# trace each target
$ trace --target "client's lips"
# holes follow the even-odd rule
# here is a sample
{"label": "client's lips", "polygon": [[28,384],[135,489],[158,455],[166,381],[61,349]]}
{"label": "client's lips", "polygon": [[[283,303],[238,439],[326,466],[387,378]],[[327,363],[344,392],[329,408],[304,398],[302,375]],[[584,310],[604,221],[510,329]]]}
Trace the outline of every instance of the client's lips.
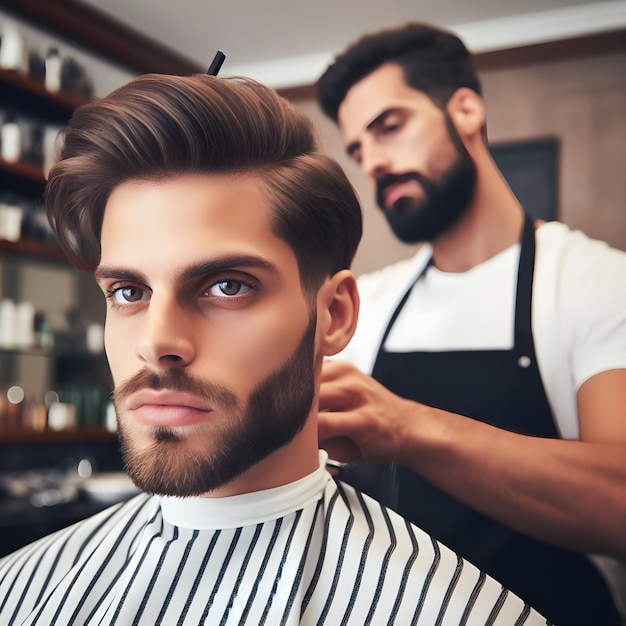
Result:
{"label": "client's lips", "polygon": [[131,412],[134,419],[142,424],[152,426],[183,426],[195,424],[204,421],[209,413],[213,412],[213,408],[201,399],[193,395],[169,390],[143,390],[132,395],[128,400],[126,408]]}

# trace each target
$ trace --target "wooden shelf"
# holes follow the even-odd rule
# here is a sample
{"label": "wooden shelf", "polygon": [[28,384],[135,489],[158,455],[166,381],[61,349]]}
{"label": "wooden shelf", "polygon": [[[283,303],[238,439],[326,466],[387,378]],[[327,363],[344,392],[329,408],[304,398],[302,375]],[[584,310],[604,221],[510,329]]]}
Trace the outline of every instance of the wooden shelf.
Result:
{"label": "wooden shelf", "polygon": [[68,260],[59,248],[54,247],[36,240],[29,240],[23,239],[16,242],[0,239],[0,253],[6,253],[28,257],[34,259],[63,264],[68,264]]}
{"label": "wooden shelf", "polygon": [[101,428],[89,427],[63,430],[47,430],[39,431],[23,429],[3,430],[0,434],[0,445],[7,444],[55,443],[88,442],[111,442],[117,440],[117,433]]}
{"label": "wooden shelf", "polygon": [[59,92],[51,92],[46,89],[44,84],[28,76],[11,69],[0,68],[0,83],[2,87],[2,96],[0,100],[4,106],[14,108],[24,114],[30,115],[45,121],[64,125],[69,119],[74,109],[86,103],[86,100],[74,94]]}
{"label": "wooden shelf", "polygon": [[75,94],[63,92],[52,92],[47,89],[43,83],[36,80],[29,76],[10,69],[0,68],[0,81],[15,88],[39,97],[43,100],[46,100],[71,110],[86,103],[85,99]]}
{"label": "wooden shelf", "polygon": [[[58,454],[65,454],[68,448],[81,449],[85,446],[91,450],[116,449],[117,434],[102,427],[81,427],[65,430],[36,430],[21,428],[15,422],[10,426],[6,423],[0,426],[0,444],[4,457],[0,466],[19,467],[39,463],[41,453],[45,456],[47,464],[56,463]],[[30,118],[43,126],[65,127],[76,108],[88,103],[88,99],[76,93],[50,92],[43,82],[15,70],[0,68],[0,108],[21,117]],[[10,162],[0,158],[0,190],[39,206],[42,202],[46,179],[42,167],[24,161]],[[11,265],[24,262],[56,264],[74,271],[66,256],[53,243],[24,239],[17,241],[9,241],[0,237],[0,262],[9,261]],[[68,369],[76,380],[81,377],[88,376],[105,362],[103,354],[94,354],[65,348],[60,345],[45,349],[0,349],[0,355],[4,361],[6,355],[26,354],[52,358],[58,357],[54,367]],[[22,454],[22,446],[29,451],[31,446],[38,451],[30,459],[30,452]],[[69,384],[59,378],[56,382],[60,384]],[[78,423],[94,423],[85,420]]]}
{"label": "wooden shelf", "polygon": [[30,180],[43,186],[46,181],[43,171],[39,166],[23,161],[12,162],[4,160],[0,156],[0,170],[12,175],[18,176],[22,178]]}

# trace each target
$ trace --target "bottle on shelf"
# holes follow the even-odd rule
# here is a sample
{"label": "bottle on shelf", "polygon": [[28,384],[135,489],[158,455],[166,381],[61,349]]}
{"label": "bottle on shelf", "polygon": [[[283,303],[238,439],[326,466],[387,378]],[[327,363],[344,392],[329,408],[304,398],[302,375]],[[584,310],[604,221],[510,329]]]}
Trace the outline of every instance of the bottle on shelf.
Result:
{"label": "bottle on shelf", "polygon": [[8,162],[19,162],[22,156],[22,129],[17,119],[14,115],[9,114],[4,119],[0,133],[0,154],[3,159]]}
{"label": "bottle on shelf", "polygon": [[15,333],[17,314],[15,302],[12,299],[6,298],[0,301],[0,348],[13,348],[15,343]]}
{"label": "bottle on shelf", "polygon": [[[48,223],[41,199],[47,173],[59,157],[66,123],[77,103],[88,100],[92,94],[91,80],[82,65],[55,47],[40,54],[29,48],[21,30],[0,16],[0,129],[0,174],[3,183],[0,192],[0,363],[0,442],[51,442],[82,441],[81,428],[94,431],[85,435],[85,442],[107,440],[106,427],[114,430],[110,400],[111,385],[100,357],[103,353],[102,325],[80,317],[67,324],[61,322],[66,299],[80,311],[83,303],[79,296],[63,292],[60,305],[49,304],[41,289],[22,289],[20,281],[31,276],[31,263],[38,280],[41,260],[54,262],[52,271],[66,277],[71,268],[63,266],[64,259]],[[16,77],[13,72],[20,72],[25,77]],[[29,272],[21,272],[25,262]]]}
{"label": "bottle on shelf", "polygon": [[12,384],[0,392],[0,424],[3,430],[18,430],[22,428],[22,419],[24,407],[25,393],[21,386]]}
{"label": "bottle on shelf", "polygon": [[30,302],[20,302],[16,307],[15,334],[15,338],[14,342],[17,348],[31,348],[36,345],[35,326],[35,306]]}
{"label": "bottle on shelf", "polygon": [[59,160],[62,147],[64,132],[64,127],[53,125],[46,125],[43,130],[42,149],[42,165],[44,176],[47,179],[51,167]]}
{"label": "bottle on shelf", "polygon": [[40,432],[85,429],[100,429],[116,432],[115,411],[110,399],[110,390],[97,385],[72,385],[61,388],[59,393],[51,390],[44,394],[34,393],[27,394],[23,387],[13,382],[0,387],[0,442],[3,432],[32,431]]}
{"label": "bottle on shelf", "polygon": [[21,302],[17,303],[13,300],[9,298],[0,300],[0,348],[11,349],[28,349],[37,346],[37,337],[35,331],[35,325],[36,313],[33,304],[29,302]]}
{"label": "bottle on shelf", "polygon": [[37,346],[44,350],[52,348],[54,344],[54,336],[47,319],[45,312],[41,311],[35,311],[34,322],[35,342]]}
{"label": "bottle on shelf", "polygon": [[24,210],[18,199],[9,194],[2,194],[0,197],[0,239],[4,239],[10,241],[20,241],[24,214]]}
{"label": "bottle on shelf", "polygon": [[0,29],[0,67],[15,70],[21,72],[27,72],[28,68],[28,58],[27,47],[23,36],[17,25],[13,21],[5,20]]}
{"label": "bottle on shelf", "polygon": [[45,80],[45,60],[42,56],[39,51],[30,49],[28,53],[28,73],[30,77],[43,84]]}
{"label": "bottle on shelf", "polygon": [[49,429],[54,430],[63,430],[73,428],[77,426],[76,413],[76,406],[73,404],[65,402],[53,402],[48,409],[48,419],[47,424]]}
{"label": "bottle on shelf", "polygon": [[21,160],[36,166],[42,169],[44,153],[43,155],[44,125],[40,122],[31,118],[26,117],[22,117],[19,121],[21,129],[21,139],[22,143],[21,152]]}
{"label": "bottle on shelf", "polygon": [[44,401],[43,396],[37,397],[37,395],[32,395],[26,406],[24,415],[22,421],[25,428],[37,431],[45,431],[48,425],[48,412]]}
{"label": "bottle on shelf", "polygon": [[48,91],[55,93],[61,90],[61,86],[63,61],[57,48],[51,47],[46,54],[45,63],[45,85]]}

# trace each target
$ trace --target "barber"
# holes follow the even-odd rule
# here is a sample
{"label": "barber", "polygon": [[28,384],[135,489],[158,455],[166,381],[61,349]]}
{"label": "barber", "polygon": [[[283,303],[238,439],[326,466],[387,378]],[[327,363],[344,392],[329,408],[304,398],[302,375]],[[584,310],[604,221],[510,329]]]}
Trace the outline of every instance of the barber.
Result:
{"label": "barber", "polygon": [[455,35],[430,26],[415,24],[363,37],[335,60],[318,82],[318,95],[323,111],[338,124],[347,152],[376,188],[377,202],[396,236],[404,242],[428,242],[414,257],[360,278],[361,314],[357,333],[339,361],[325,363],[320,402],[320,443],[339,461],[363,459],[381,468],[373,484],[366,465],[351,467],[354,483],[366,488],[512,589],[558,625],[620,624],[616,571],[626,549],[626,255],[555,222],[546,223],[531,219],[510,190],[489,153],[485,135],[486,118],[479,80],[466,47]]}

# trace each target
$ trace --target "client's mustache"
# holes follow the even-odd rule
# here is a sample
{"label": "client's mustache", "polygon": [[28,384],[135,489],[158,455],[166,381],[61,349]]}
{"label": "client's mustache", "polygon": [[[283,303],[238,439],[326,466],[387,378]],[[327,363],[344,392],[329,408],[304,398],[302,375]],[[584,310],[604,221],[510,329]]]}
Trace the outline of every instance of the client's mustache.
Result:
{"label": "client's mustache", "polygon": [[210,404],[215,404],[225,408],[235,408],[239,405],[236,395],[227,387],[205,380],[190,375],[181,368],[175,368],[162,372],[155,372],[145,368],[119,385],[114,388],[113,395],[114,404],[118,406],[132,394],[147,388],[157,390],[166,389],[190,394],[206,401]]}

